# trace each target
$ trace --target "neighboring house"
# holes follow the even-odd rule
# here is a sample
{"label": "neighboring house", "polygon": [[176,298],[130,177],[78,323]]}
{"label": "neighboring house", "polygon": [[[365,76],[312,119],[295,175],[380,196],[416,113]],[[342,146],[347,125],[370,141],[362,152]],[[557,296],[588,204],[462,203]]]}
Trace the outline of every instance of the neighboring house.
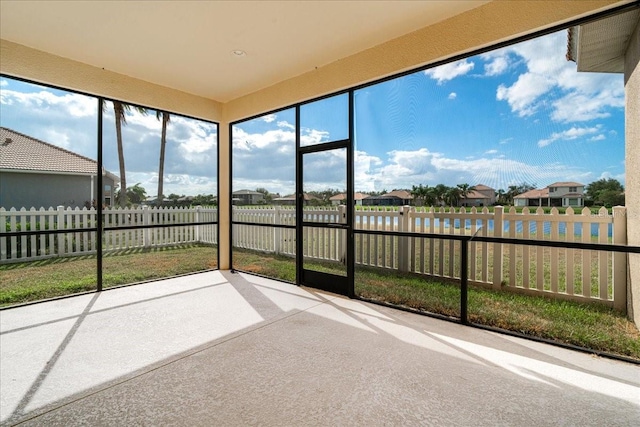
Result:
{"label": "neighboring house", "polygon": [[515,206],[520,207],[531,206],[529,207],[545,206],[549,206],[548,202],[549,196],[549,192],[547,187],[543,189],[534,189],[518,195],[514,197],[513,202]]}
{"label": "neighboring house", "polygon": [[514,206],[531,206],[535,207],[539,206],[572,207],[584,207],[584,184],[573,182],[556,182],[542,189],[535,189],[521,194],[514,197]]}
{"label": "neighboring house", "polygon": [[469,207],[476,206],[490,206],[496,203],[496,194],[495,189],[482,184],[474,185],[474,190],[470,192],[465,196],[460,198],[460,206],[465,206]]}
{"label": "neighboring house", "polygon": [[[330,200],[332,205],[337,205],[346,204],[346,193],[343,193],[333,196],[328,200]],[[362,200],[367,197],[367,196],[361,193],[356,192],[354,195],[354,204],[357,205],[362,205]]]}
{"label": "neighboring house", "polygon": [[[296,206],[296,197],[294,193],[289,195],[273,199],[273,203],[277,205],[285,205]],[[318,200],[318,198],[310,194],[304,193],[303,196],[304,201],[304,205],[309,205],[311,201]]]}
{"label": "neighboring house", "polygon": [[[29,210],[32,206],[37,209],[61,206],[70,207],[81,207],[90,206],[98,196],[97,178],[98,166],[96,161],[51,144],[4,127],[0,127],[0,207],[19,209],[23,207]],[[117,176],[103,169],[102,173],[104,190],[103,205],[112,207],[115,203],[114,196],[119,180]]]}
{"label": "neighboring house", "polygon": [[413,197],[408,190],[395,190],[394,191],[378,196],[371,196],[367,197],[362,200],[362,205],[369,206],[398,206],[409,205],[413,202]]}
{"label": "neighboring house", "polygon": [[264,202],[264,194],[259,192],[244,189],[232,192],[234,204],[239,205],[253,205],[260,204]]}

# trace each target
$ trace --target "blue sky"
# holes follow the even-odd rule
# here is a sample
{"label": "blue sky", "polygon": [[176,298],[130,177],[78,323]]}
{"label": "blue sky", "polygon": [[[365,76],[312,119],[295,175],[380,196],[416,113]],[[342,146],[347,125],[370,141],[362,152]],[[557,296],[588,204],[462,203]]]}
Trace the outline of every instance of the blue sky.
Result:
{"label": "blue sky", "polygon": [[[617,178],[624,184],[624,91],[622,74],[577,73],[575,63],[566,61],[566,30],[554,34],[361,89],[355,92],[356,154],[356,191],[381,191],[421,184],[485,184],[497,189],[525,182],[541,187],[557,181],[576,181],[587,184],[600,178]],[[94,98],[22,83],[4,77],[0,82],[0,124],[95,159],[97,103]],[[295,187],[295,113],[290,109],[235,125],[233,133],[233,190],[263,188],[285,195],[293,192]],[[199,121],[173,116],[170,126],[164,193],[190,194],[215,193],[215,126]],[[130,185],[140,182],[151,195],[156,189],[160,131],[160,124],[154,113],[144,116],[132,113],[124,132],[127,178]],[[348,137],[347,96],[342,95],[303,106],[301,110],[302,144],[342,139]],[[344,188],[344,151],[314,156],[310,163],[315,169],[307,189]],[[105,167],[118,174],[112,111],[108,108],[105,120]]]}
{"label": "blue sky", "polygon": [[[566,30],[544,37],[358,90],[355,94],[356,147],[355,188],[364,191],[411,187],[418,184],[484,184],[498,189],[525,182],[542,187],[557,181],[576,181],[587,184],[600,178],[617,178],[624,184],[624,91],[622,74],[577,73],[575,63],[566,61]],[[293,110],[288,110],[237,125],[234,134],[234,162],[241,170],[234,174],[234,189],[251,187],[252,171],[269,159],[270,168],[279,172],[270,174],[269,184],[275,188],[281,183],[287,193],[293,190],[294,171],[289,155],[293,146]],[[346,111],[347,96],[337,96],[303,108],[317,111],[316,120],[301,114],[303,140],[319,142],[345,138],[347,122],[337,112]],[[326,159],[319,167],[318,189],[343,181],[337,176],[331,176],[330,164],[337,164],[338,159]]]}

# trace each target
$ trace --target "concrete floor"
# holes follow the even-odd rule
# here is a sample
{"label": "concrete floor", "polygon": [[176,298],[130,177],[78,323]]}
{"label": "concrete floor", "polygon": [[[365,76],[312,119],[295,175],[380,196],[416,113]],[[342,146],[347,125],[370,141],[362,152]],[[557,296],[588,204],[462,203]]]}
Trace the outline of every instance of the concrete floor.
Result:
{"label": "concrete floor", "polygon": [[319,425],[558,426],[638,426],[640,418],[640,367],[450,323],[252,276],[225,272],[206,273],[12,309],[0,312],[0,421],[7,425],[200,425],[204,426],[269,425],[280,426]]}

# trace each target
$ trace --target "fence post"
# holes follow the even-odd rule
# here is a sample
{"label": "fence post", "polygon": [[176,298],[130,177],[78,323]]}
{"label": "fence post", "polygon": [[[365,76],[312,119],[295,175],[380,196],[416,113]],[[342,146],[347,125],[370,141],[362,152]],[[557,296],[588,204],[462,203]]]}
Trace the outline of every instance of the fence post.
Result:
{"label": "fence post", "polygon": [[[500,289],[501,287],[503,275],[503,243],[493,243],[493,289]],[[504,223],[504,206],[495,206],[494,213],[493,236],[496,237],[503,237]]]}
{"label": "fence post", "polygon": [[[399,237],[398,242],[398,253],[399,271],[404,272],[408,272],[410,263],[411,251],[410,244],[412,240],[408,237]],[[409,206],[401,206],[398,211],[400,216],[398,222],[399,232],[410,232],[410,212],[412,208]]]}
{"label": "fence post", "polygon": [[[613,252],[613,259],[612,273],[613,277],[613,291],[614,309],[624,312],[626,312],[627,308],[627,254],[622,252]],[[627,245],[627,225],[626,208],[622,206],[616,206],[612,208],[613,220],[613,229],[612,244]]]}
{"label": "fence post", "polygon": [[197,225],[193,228],[195,228],[195,235],[194,237],[195,243],[200,243],[201,237],[201,230],[202,226],[200,225],[199,224],[201,220],[202,205],[195,206],[194,221]]}
{"label": "fence post", "polygon": [[[142,213],[143,225],[146,226],[150,225],[151,221],[150,220],[150,216],[149,206],[145,205],[142,208]],[[146,248],[150,247],[151,245],[150,233],[151,229],[147,228],[143,228],[143,247]]]}
{"label": "fence post", "polygon": [[[347,260],[346,256],[347,240],[347,234],[346,230],[339,229],[335,231],[339,234],[338,235],[339,242],[338,247],[339,252],[338,257],[341,262],[346,265]],[[342,224],[347,224],[347,205],[339,205],[338,210],[338,222]]]}
{"label": "fence post", "polygon": [[[60,230],[65,229],[65,219],[64,206],[57,206],[57,229]],[[65,246],[66,234],[58,233],[58,246],[57,255],[60,256],[64,255],[65,251]]]}
{"label": "fence post", "polygon": [[[274,245],[274,251],[276,255],[281,253],[281,229],[278,227],[274,227],[273,231]],[[273,225],[281,225],[281,215],[280,206],[275,206],[274,211]]]}
{"label": "fence post", "polygon": [[468,324],[468,248],[469,240],[460,240],[461,248],[461,255],[460,264],[461,268],[460,273],[461,286],[460,301],[460,318],[462,324]]}
{"label": "fence post", "polygon": [[[7,231],[6,228],[7,219],[6,214],[6,209],[0,206],[0,261],[7,260],[7,238],[1,235]],[[9,231],[14,231],[10,229]]]}

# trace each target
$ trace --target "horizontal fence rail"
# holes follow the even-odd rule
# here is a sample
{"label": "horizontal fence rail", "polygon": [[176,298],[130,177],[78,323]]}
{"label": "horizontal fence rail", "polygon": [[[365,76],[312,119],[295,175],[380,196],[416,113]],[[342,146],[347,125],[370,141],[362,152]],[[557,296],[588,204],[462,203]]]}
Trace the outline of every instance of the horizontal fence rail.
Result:
{"label": "horizontal fence rail", "polygon": [[[438,278],[460,280],[462,240],[469,240],[467,277],[470,283],[496,289],[507,289],[530,294],[541,294],[581,301],[599,301],[622,310],[626,308],[627,254],[615,251],[578,248],[571,244],[626,245],[626,208],[616,206],[610,214],[604,207],[594,214],[587,208],[560,213],[555,207],[547,214],[540,208],[533,210],[525,208],[519,213],[513,208],[506,210],[500,206],[459,212],[452,208],[372,207],[357,207],[354,217],[356,265],[410,272]],[[93,254],[96,250],[96,211],[92,209],[70,209],[59,207],[55,209],[0,209],[0,217],[5,224],[0,230],[0,263],[23,262],[54,257]],[[217,207],[170,208],[141,207],[103,210],[103,251],[110,251],[187,244],[217,244]],[[296,252],[296,212],[294,207],[234,207],[232,221],[233,247],[291,256]],[[345,260],[346,234],[340,228],[303,227],[303,255],[310,259],[339,262]],[[343,224],[346,216],[346,206],[308,207],[303,210],[303,222],[309,224],[317,222]],[[565,247],[547,246],[545,242],[563,242]],[[541,243],[532,247],[531,242]]]}
{"label": "horizontal fence rail", "polygon": [[[496,289],[506,289],[527,294],[552,296],[579,301],[598,301],[622,310],[626,309],[627,255],[624,251],[596,250],[607,245],[626,245],[626,208],[616,206],[610,214],[605,207],[594,213],[588,208],[580,209],[567,208],[564,214],[554,207],[548,214],[542,208],[534,209],[524,208],[519,214],[514,207],[476,208],[460,212],[452,208],[372,207],[357,207],[354,217],[355,239],[355,262],[357,266],[367,266],[421,274],[438,278],[460,280],[462,249],[462,240],[469,240],[467,275],[469,283]],[[295,226],[295,209],[291,207],[235,207],[233,211],[233,247],[294,256],[295,246],[295,229],[282,230],[281,225]],[[344,261],[344,249],[334,250],[341,247],[338,230],[309,228],[304,230],[304,256],[311,259],[335,261]],[[302,221],[340,222],[344,218],[345,206],[305,208]],[[601,245],[585,249],[591,243]],[[546,242],[561,242],[557,246]]]}
{"label": "horizontal fence rail", "polygon": [[[92,208],[67,208],[60,206],[55,209],[51,208],[8,210],[0,207],[0,221],[4,224],[0,229],[0,263],[24,262],[64,256],[78,256],[96,253],[97,211]],[[144,206],[139,208],[124,208],[104,209],[102,217],[103,234],[102,245],[103,252],[111,252],[130,249],[173,246],[187,244],[218,244],[217,227],[218,213],[216,207],[195,207],[189,208],[175,207],[150,207]]]}

